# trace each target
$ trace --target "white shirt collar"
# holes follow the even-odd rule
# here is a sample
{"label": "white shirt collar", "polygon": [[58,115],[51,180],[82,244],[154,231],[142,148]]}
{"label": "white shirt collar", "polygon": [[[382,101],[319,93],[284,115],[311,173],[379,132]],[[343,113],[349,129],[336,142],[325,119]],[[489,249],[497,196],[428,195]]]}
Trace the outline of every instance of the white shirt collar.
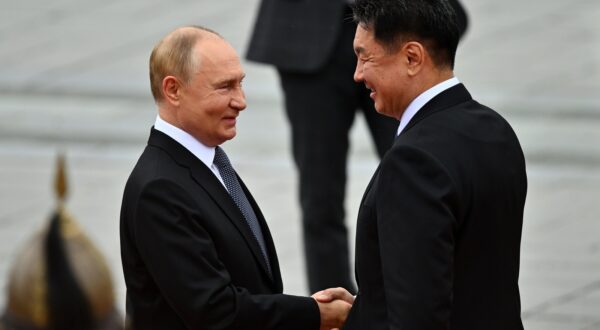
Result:
{"label": "white shirt collar", "polygon": [[212,168],[215,152],[215,147],[209,147],[205,145],[186,132],[161,119],[158,114],[154,126],[155,129],[164,133],[179,143],[205,164],[208,168]]}
{"label": "white shirt collar", "polygon": [[460,82],[455,76],[438,84],[425,91],[412,101],[404,112],[401,117],[399,126],[397,132],[398,136],[404,129],[417,112],[427,103],[436,96],[442,92],[454,86],[459,84]]}

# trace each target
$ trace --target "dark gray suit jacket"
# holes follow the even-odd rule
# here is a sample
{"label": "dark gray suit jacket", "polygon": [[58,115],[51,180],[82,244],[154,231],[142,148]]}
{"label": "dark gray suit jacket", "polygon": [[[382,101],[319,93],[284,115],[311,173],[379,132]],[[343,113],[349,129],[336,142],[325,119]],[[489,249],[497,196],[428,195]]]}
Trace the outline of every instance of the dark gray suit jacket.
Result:
{"label": "dark gray suit jacket", "polygon": [[270,276],[258,244],[241,213],[223,186],[208,167],[181,145],[160,131],[152,129],[148,144],[126,184],[121,211],[121,253],[127,291],[127,313],[135,329],[229,329],[233,330],[292,329],[319,329],[319,308],[312,298],[284,295],[276,252],[268,227],[258,206],[241,180],[240,183],[256,214],[262,228],[272,270]]}
{"label": "dark gray suit jacket", "polygon": [[[347,6],[346,0],[263,0],[260,5],[254,29],[247,53],[247,58],[253,61],[275,65],[279,69],[286,71],[313,72],[321,68],[329,58],[334,48],[342,27],[341,21]],[[349,16],[347,20],[353,20]]]}
{"label": "dark gray suit jacket", "polygon": [[344,330],[384,329],[423,330],[522,330],[518,282],[521,234],[527,183],[524,157],[518,139],[509,124],[497,113],[473,100],[464,85],[460,84],[441,93],[425,105],[414,117],[383,158],[365,193],[359,210],[356,241],[356,273],[359,291]]}

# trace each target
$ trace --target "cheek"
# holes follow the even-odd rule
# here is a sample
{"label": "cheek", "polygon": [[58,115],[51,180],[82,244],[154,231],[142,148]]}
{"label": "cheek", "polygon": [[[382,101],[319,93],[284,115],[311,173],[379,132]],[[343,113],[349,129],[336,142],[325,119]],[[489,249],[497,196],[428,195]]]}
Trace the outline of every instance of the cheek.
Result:
{"label": "cheek", "polygon": [[379,80],[380,88],[387,93],[393,92],[397,90],[399,88],[398,81],[397,77],[392,74],[391,72],[383,71],[382,71],[380,75]]}
{"label": "cheek", "polygon": [[364,65],[362,72],[363,78],[368,81],[373,80],[374,77],[376,77],[376,75],[374,71],[370,66],[366,65]]}
{"label": "cheek", "polygon": [[211,120],[215,120],[221,117],[224,112],[224,110],[228,106],[221,100],[217,98],[211,98],[202,102],[202,111],[207,119]]}
{"label": "cheek", "polygon": [[384,85],[387,78],[385,72],[386,71],[383,71],[378,68],[371,68],[365,76],[365,80],[367,80],[372,86],[378,90],[381,90]]}

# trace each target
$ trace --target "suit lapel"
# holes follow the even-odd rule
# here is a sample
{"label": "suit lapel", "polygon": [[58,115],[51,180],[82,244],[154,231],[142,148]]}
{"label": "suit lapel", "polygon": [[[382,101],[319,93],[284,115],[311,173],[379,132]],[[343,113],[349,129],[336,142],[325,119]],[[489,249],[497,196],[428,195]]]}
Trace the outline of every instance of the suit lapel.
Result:
{"label": "suit lapel", "polygon": [[[256,215],[262,230],[263,237],[266,245],[268,255],[272,273],[272,278],[276,286],[275,288],[276,292],[282,292],[283,288],[280,270],[277,255],[272,236],[265,219],[257,203],[241,178],[236,174],[240,184],[250,203]],[[262,257],[261,260],[264,270],[267,271],[266,265]],[[256,245],[259,250],[260,248],[257,243]],[[256,242],[255,238],[253,242]]]}
{"label": "suit lapel", "polygon": [[[256,262],[258,262],[266,275],[271,278],[264,258],[260,248],[247,222],[244,218],[241,212],[225,188],[221,183],[214,175],[211,170],[206,167],[204,163],[197,161],[203,166],[197,166],[190,169],[193,178],[202,188],[206,190],[208,194],[213,200],[222,210],[244,238],[255,258]],[[257,215],[260,213],[253,205],[254,210]],[[248,197],[250,192],[245,191]],[[263,226],[263,234],[266,231]],[[265,239],[267,242],[267,235]]]}
{"label": "suit lapel", "polygon": [[[244,218],[241,212],[225,188],[210,169],[183,146],[165,134],[152,128],[151,134],[148,144],[153,145],[160,148],[172,156],[175,161],[181,166],[187,169],[196,183],[202,188],[227,216],[227,217],[233,224],[244,238],[255,258],[256,262],[260,264],[266,276],[270,279],[275,279],[275,264],[272,263],[273,278],[269,274],[267,266],[259,245],[254,237],[248,224]],[[264,235],[269,232],[263,216],[248,190],[240,181],[244,190],[261,224],[265,241],[270,251],[271,260],[276,258],[271,235]]]}
{"label": "suit lapel", "polygon": [[465,102],[472,101],[472,97],[463,84],[461,83],[450,88],[440,93],[424,105],[409,122],[400,135],[405,133],[422,120],[435,113],[455,106]]}

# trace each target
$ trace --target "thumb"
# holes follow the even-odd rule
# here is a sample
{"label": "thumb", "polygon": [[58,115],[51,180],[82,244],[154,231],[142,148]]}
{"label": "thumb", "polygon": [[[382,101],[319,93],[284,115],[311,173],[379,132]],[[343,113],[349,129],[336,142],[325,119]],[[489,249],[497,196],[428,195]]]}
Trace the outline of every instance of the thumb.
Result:
{"label": "thumb", "polygon": [[330,295],[327,291],[323,290],[321,291],[319,291],[313,294],[312,297],[319,302],[324,303],[331,302],[333,299],[332,295]]}

